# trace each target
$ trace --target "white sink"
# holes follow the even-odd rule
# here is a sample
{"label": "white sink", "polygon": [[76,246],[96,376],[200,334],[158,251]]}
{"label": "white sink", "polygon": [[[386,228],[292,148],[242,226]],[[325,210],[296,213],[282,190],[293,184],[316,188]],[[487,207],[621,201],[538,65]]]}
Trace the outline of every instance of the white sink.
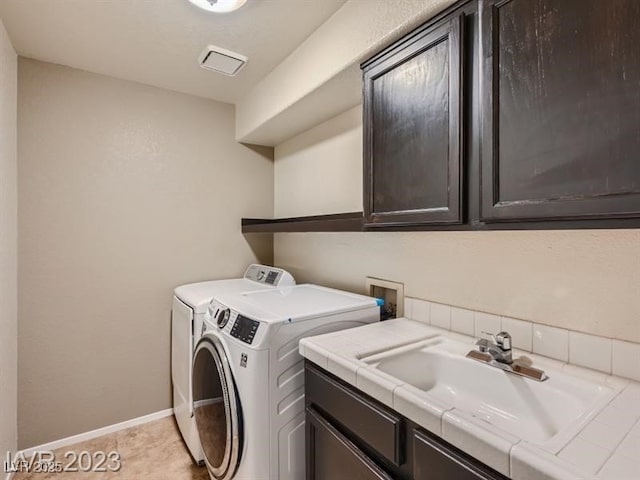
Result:
{"label": "white sink", "polygon": [[607,385],[581,379],[558,370],[546,370],[548,380],[541,382],[515,375],[465,357],[474,346],[452,340],[441,335],[420,342],[360,358],[360,360],[393,377],[420,390],[440,403],[466,412],[476,418],[508,432],[522,439],[554,451],[562,447],[580,427],[606,405],[617,391]]}

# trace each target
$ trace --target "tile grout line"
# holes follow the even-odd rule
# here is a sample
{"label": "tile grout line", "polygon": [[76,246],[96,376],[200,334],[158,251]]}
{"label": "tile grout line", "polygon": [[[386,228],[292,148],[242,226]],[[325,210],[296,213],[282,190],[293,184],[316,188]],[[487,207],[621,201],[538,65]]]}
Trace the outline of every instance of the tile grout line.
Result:
{"label": "tile grout line", "polygon": [[596,472],[597,476],[605,466],[611,459],[615,454],[618,448],[626,439],[628,437],[631,435],[631,429],[629,429],[625,435],[622,438],[616,445],[614,449],[609,452],[609,454],[606,459]]}
{"label": "tile grout line", "polygon": [[610,355],[609,374],[613,375],[614,374],[613,361],[614,344],[612,338],[610,341]]}

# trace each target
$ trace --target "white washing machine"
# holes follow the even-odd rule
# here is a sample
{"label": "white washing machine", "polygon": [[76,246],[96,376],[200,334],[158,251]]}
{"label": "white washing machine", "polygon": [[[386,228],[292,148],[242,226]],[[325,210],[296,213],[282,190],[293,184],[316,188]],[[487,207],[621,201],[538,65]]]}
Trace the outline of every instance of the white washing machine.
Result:
{"label": "white washing machine", "polygon": [[313,285],[299,285],[269,291],[215,295],[205,317],[205,331],[195,348],[193,370],[193,395],[196,424],[211,478],[215,480],[302,480],[305,476],[305,419],[303,358],[298,353],[298,341],[304,337],[363,325],[380,320],[380,307],[374,298]]}
{"label": "white washing machine", "polygon": [[185,442],[194,460],[198,463],[203,463],[204,458],[197,432],[193,411],[192,401],[191,372],[194,345],[201,336],[204,315],[211,300],[215,294],[261,290],[295,285],[295,281],[289,273],[281,269],[262,265],[252,264],[246,270],[243,278],[219,280],[189,284],[177,287],[174,292],[172,308],[172,341],[171,352],[174,414]]}

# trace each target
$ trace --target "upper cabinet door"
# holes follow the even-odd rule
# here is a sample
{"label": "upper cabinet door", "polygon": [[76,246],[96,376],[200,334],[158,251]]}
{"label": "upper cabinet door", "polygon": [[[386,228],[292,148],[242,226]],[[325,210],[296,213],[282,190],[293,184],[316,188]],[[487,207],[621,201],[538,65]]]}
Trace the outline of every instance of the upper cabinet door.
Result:
{"label": "upper cabinet door", "polygon": [[484,0],[481,4],[481,94],[482,98],[481,199],[481,216],[484,221],[506,221],[640,217],[640,27],[640,2],[636,0]]}
{"label": "upper cabinet door", "polygon": [[407,224],[449,224],[462,222],[461,184],[462,180],[461,108],[462,42],[462,15],[439,22],[434,26],[400,42],[363,67],[364,73],[364,206],[367,226],[387,226]]}

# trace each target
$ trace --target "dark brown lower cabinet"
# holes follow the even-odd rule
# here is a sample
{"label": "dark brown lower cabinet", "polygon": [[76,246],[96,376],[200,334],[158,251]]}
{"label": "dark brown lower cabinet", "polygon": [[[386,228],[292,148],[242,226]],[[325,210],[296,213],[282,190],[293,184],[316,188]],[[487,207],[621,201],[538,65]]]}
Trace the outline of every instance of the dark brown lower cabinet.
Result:
{"label": "dark brown lower cabinet", "polygon": [[413,449],[413,479],[418,480],[454,480],[502,479],[505,477],[483,464],[445,443],[435,435],[420,429],[413,429],[411,438]]}
{"label": "dark brown lower cabinet", "polygon": [[410,480],[507,480],[504,476],[453,446],[355,388],[349,385],[307,360],[305,367],[306,425],[306,480],[375,480],[387,479]]}
{"label": "dark brown lower cabinet", "polygon": [[307,457],[308,461],[307,478],[317,480],[390,480],[394,478],[389,475],[372,460],[353,443],[332,426],[330,422],[309,408],[306,417],[307,441],[314,454]]}

